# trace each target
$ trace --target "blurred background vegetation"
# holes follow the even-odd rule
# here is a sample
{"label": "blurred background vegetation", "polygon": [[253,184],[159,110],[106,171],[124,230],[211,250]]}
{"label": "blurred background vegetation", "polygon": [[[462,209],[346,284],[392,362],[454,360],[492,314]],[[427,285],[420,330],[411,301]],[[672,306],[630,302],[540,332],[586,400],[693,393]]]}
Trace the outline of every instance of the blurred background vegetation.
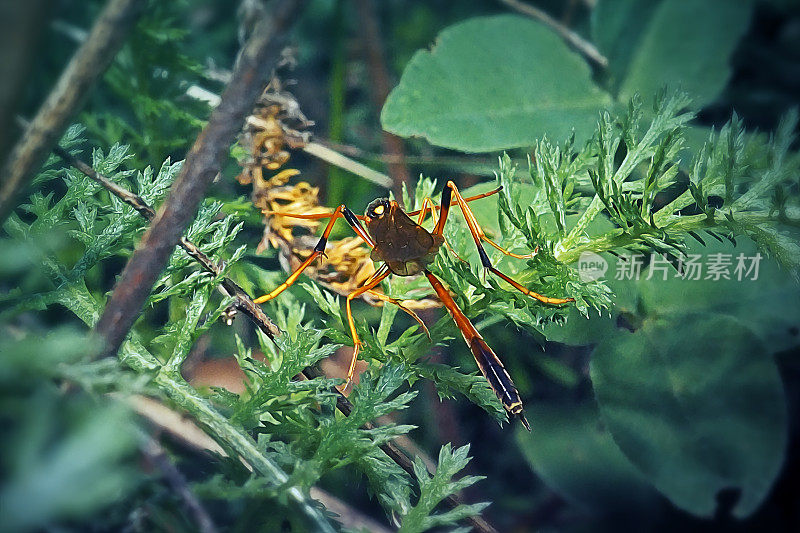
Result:
{"label": "blurred background vegetation", "polygon": [[[616,279],[622,259],[606,252],[606,283],[615,295],[609,308],[588,318],[569,310],[566,322],[523,327],[485,312],[477,322],[485,338],[505,362],[525,401],[534,432],[498,422],[463,396],[441,401],[432,382],[418,382],[407,409],[391,414],[392,422],[419,426],[409,434],[420,454],[436,457],[442,444],[471,445],[465,473],[487,477],[461,491],[464,502],[492,502],[481,514],[500,531],[723,530],[795,530],[799,525],[800,313],[795,222],[771,256],[755,238],[728,239],[726,229],[687,243],[691,254],[764,254],[757,280],[675,280],[673,267],[665,282],[645,254],[640,280]],[[685,156],[678,171],[685,190],[693,154],[736,113],[756,154],[800,99],[800,5],[792,0],[751,2],[583,0],[528,2],[596,46],[605,63],[574,50],[550,26],[532,22],[513,1],[311,0],[295,25],[280,77],[311,121],[314,139],[414,187],[418,176],[454,181],[464,189],[493,181],[503,151],[526,173],[530,151],[543,136],[560,145],[572,132],[579,147],[594,134],[601,110],[624,115],[631,97],[640,96],[647,121],[654,98],[665,87],[687,91],[697,116],[685,130]],[[159,466],[160,454],[168,453],[221,531],[315,529],[288,514],[284,494],[245,484],[241,464],[210,457],[165,436],[107,394],[164,395],[149,378],[108,361],[86,361],[93,348],[83,325],[92,321],[58,299],[47,300],[54,276],[49,256],[71,265],[84,255],[86,245],[74,232],[89,230],[74,219],[23,239],[8,225],[0,243],[0,476],[0,530],[194,531],[197,521]],[[72,146],[108,170],[140,171],[182,159],[209,116],[210,106],[193,94],[222,92],[241,41],[241,20],[231,3],[219,0],[149,2],[143,16],[75,121],[86,128]],[[250,189],[234,179],[241,173],[235,149],[209,195],[220,205],[204,207],[208,221],[230,214],[244,224],[238,233],[216,226],[201,236],[221,261],[247,246],[230,274],[256,296],[283,278],[276,250],[255,253],[264,228],[261,215],[250,202]],[[30,78],[16,112],[31,118],[101,9],[103,2],[53,0],[38,21],[39,43],[29,62]],[[244,392],[234,356],[243,352],[229,326],[206,327],[188,352],[182,375],[200,390],[226,386]],[[287,164],[320,189],[323,206],[346,204],[357,213],[387,190],[296,150]],[[163,333],[170,324],[192,325],[175,280],[165,280],[135,328],[140,341],[163,360],[177,341]],[[387,516],[357,471],[337,469],[324,476],[318,485],[364,515],[388,527]],[[82,273],[98,300],[111,289],[143,227],[132,223],[114,242],[114,251]],[[27,192],[38,193],[16,216],[32,226],[52,208],[42,197],[69,197],[62,164],[53,159]],[[471,371],[475,366],[468,349],[456,338],[428,350],[429,360]],[[788,175],[782,193],[791,219],[798,189],[796,140],[787,132]],[[331,319],[314,298],[298,286],[291,304],[305,304],[304,324]],[[524,75],[509,77],[504,94],[481,80],[508,75],[498,57],[532,66]],[[457,111],[475,110],[475,120],[461,125],[441,110],[452,104]],[[382,311],[357,305],[358,316],[377,328]],[[496,221],[497,202],[475,207],[479,220]],[[530,115],[486,122],[521,103]],[[527,49],[508,49],[508,36],[523,35]],[[254,334],[237,322],[235,332],[257,348]],[[420,53],[438,42],[439,65]],[[436,71],[440,67],[463,75],[449,79]],[[465,75],[476,56],[484,68]],[[154,433],[167,451],[152,452]],[[129,146],[125,156],[113,154],[117,143]],[[443,313],[435,310],[422,314],[431,323]]]}

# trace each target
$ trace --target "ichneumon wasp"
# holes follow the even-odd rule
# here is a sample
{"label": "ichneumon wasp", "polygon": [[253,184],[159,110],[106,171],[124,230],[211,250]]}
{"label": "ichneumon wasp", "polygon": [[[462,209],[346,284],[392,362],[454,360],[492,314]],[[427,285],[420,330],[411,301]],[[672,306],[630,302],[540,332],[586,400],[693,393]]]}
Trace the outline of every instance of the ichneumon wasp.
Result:
{"label": "ichneumon wasp", "polygon": [[[366,293],[398,306],[416,319],[427,332],[424,324],[415,313],[396,300],[373,290],[389,275],[409,276],[423,274],[429,281],[438,297],[449,312],[462,334],[480,369],[510,417],[517,417],[529,431],[530,427],[524,415],[522,401],[511,377],[500,360],[456,303],[441,281],[428,269],[445,240],[443,233],[451,206],[456,204],[462,212],[474,241],[484,268],[507,282],[522,293],[546,304],[557,305],[572,302],[574,298],[554,298],[541,295],[528,289],[494,267],[483,246],[484,241],[508,256],[523,259],[533,255],[519,255],[505,249],[487,237],[477,221],[468,203],[500,192],[501,187],[480,195],[463,198],[453,181],[448,181],[443,189],[440,206],[436,206],[430,197],[425,197],[420,210],[405,212],[396,201],[383,198],[371,202],[363,216],[356,215],[344,205],[337,207],[333,213],[316,214],[270,213],[276,215],[304,219],[330,218],[320,239],[307,259],[281,284],[271,292],[256,299],[255,303],[262,303],[274,298],[294,283],[304,270],[317,259],[325,256],[326,243],[336,221],[342,217],[360,238],[371,248],[371,259],[382,264],[371,277],[346,297],[346,313],[354,348],[347,379],[347,386],[351,383],[358,354],[362,345],[357,333],[351,307],[352,300]],[[438,209],[439,215],[431,232],[421,226],[428,214],[434,217]]]}

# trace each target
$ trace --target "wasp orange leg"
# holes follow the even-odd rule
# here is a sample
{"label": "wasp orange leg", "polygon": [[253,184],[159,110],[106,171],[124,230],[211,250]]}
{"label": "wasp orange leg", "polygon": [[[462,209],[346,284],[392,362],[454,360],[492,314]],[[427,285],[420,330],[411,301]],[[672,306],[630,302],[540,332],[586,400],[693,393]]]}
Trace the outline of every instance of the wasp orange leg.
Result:
{"label": "wasp orange leg", "polygon": [[330,219],[320,239],[309,257],[281,284],[269,293],[254,300],[254,303],[259,304],[273,299],[293,284],[306,268],[315,260],[320,257],[324,257],[328,238],[336,221],[340,218],[344,218],[361,239],[363,239],[371,248],[376,245],[360,223],[355,215],[345,206],[341,205],[330,215]]}
{"label": "wasp orange leg", "polygon": [[[473,196],[465,198],[464,201],[466,202],[470,202],[491,196],[500,192],[504,188],[501,186],[488,192]],[[419,214],[422,210],[421,208],[420,210],[408,212],[405,214],[412,216]],[[432,203],[435,210],[440,210],[441,206]]]}
{"label": "wasp orange leg", "polygon": [[434,232],[441,235],[446,221],[451,204],[451,197],[455,196],[455,201],[459,206],[465,218],[478,250],[483,266],[488,270],[502,279],[508,282],[519,291],[543,303],[556,305],[573,302],[574,298],[555,298],[541,295],[526,288],[495,268],[492,264],[483,246],[481,241],[485,241],[503,253],[512,257],[521,258],[529,258],[534,254],[524,255],[515,254],[504,249],[486,237],[483,231],[474,216],[466,201],[459,192],[456,186],[452,181],[448,181],[443,191],[441,204],[449,206],[442,210]]}
{"label": "wasp orange leg", "polygon": [[388,303],[395,305],[413,318],[414,318],[431,342],[432,340],[429,330],[423,320],[411,309],[407,307],[399,300],[392,298],[385,294],[370,289],[367,292],[376,298]]}
{"label": "wasp orange leg", "polygon": [[391,273],[387,265],[383,264],[365,283],[365,284],[349,294],[346,299],[346,310],[348,323],[354,344],[354,349],[347,376],[347,380],[343,390],[347,389],[352,381],[358,354],[362,344],[356,330],[355,323],[351,309],[351,301],[374,288]]}

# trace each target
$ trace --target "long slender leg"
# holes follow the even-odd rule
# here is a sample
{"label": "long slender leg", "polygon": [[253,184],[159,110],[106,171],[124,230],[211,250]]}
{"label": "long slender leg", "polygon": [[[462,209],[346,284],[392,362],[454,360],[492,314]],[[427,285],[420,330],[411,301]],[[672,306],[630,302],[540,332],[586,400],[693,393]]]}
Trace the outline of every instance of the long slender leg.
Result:
{"label": "long slender leg", "polygon": [[[455,197],[454,201],[460,206],[475,241],[479,248],[481,240],[486,242],[504,254],[515,258],[526,259],[533,257],[536,252],[529,254],[522,255],[511,252],[505,249],[487,237],[478,223],[471,210],[467,205],[468,200],[463,198],[455,185],[452,181],[448,181],[443,192],[443,198],[442,205],[445,205],[444,199],[445,195],[448,197],[447,208],[441,211],[440,219],[446,215],[454,200],[450,200],[451,194],[445,191],[451,190]],[[444,223],[440,222],[437,226],[437,230],[443,230]],[[489,194],[493,194],[500,191],[503,188],[497,188]]]}
{"label": "long slender leg", "polygon": [[434,210],[434,203],[431,197],[425,197],[422,204],[421,208],[418,212],[414,213],[410,213],[409,216],[413,216],[413,214],[418,214],[417,224],[421,225],[424,221],[426,217],[428,212]]}
{"label": "long slender leg", "polygon": [[[418,214],[417,224],[421,225],[424,221],[429,210],[435,221],[434,208],[438,208],[430,197],[425,197],[420,210],[416,212],[412,212],[411,214]],[[466,263],[467,261],[460,256],[450,244],[444,236],[443,234],[442,236],[444,243],[450,252],[459,260]],[[480,197],[484,197],[500,190],[498,190],[475,197],[470,198],[473,199],[477,199]]]}
{"label": "long slender leg", "polygon": [[544,303],[551,304],[561,304],[574,301],[574,298],[554,298],[541,295],[526,288],[495,268],[492,264],[481,242],[482,239],[507,255],[519,258],[526,258],[531,256],[522,256],[508,252],[488,239],[484,234],[467,203],[461,196],[456,186],[452,181],[448,181],[443,191],[442,200],[442,205],[447,207],[441,210],[440,217],[433,232],[441,235],[445,224],[451,203],[451,195],[455,195],[455,201],[459,206],[465,218],[478,250],[483,266],[489,271],[508,282],[519,291]]}
{"label": "long slender leg", "polygon": [[[262,213],[266,215],[311,220],[329,218],[333,216],[333,213],[318,213],[312,214],[290,213],[280,211],[262,210]],[[362,221],[366,220],[366,217],[362,215],[352,215],[357,219]]]}
{"label": "long slender leg", "polygon": [[374,297],[388,303],[395,305],[413,318],[420,326],[425,333],[429,340],[432,340],[430,333],[424,321],[411,309],[407,307],[399,300],[390,297],[383,293],[370,289],[367,292]]}
{"label": "long slender leg", "polygon": [[[466,202],[470,202],[491,196],[500,192],[504,188],[501,186],[488,192],[473,196],[465,198],[464,201]],[[416,215],[422,211],[422,209],[405,213],[410,216]],[[432,209],[440,210],[442,207],[434,204]]]}
{"label": "long slender leg", "polygon": [[525,427],[530,431],[530,427],[524,415],[522,401],[510,375],[509,375],[502,362],[487,344],[474,326],[459,308],[448,291],[438,279],[430,272],[425,270],[425,274],[438,296],[449,312],[461,332],[475,359],[480,370],[487,380],[510,417],[517,416]]}
{"label": "long slender leg", "polygon": [[346,299],[346,310],[348,323],[354,344],[354,349],[347,377],[347,381],[344,388],[346,389],[352,381],[358,354],[362,345],[356,330],[355,323],[351,309],[351,301],[355,298],[375,287],[391,273],[387,265],[383,264],[363,285],[348,295]]}
{"label": "long slender leg", "polygon": [[374,242],[354,215],[346,206],[341,205],[329,216],[331,217],[320,239],[311,254],[284,282],[269,293],[254,300],[254,303],[259,304],[273,299],[293,284],[306,268],[317,258],[325,256],[325,250],[328,238],[336,221],[340,218],[345,218],[355,232],[371,247],[375,246]]}

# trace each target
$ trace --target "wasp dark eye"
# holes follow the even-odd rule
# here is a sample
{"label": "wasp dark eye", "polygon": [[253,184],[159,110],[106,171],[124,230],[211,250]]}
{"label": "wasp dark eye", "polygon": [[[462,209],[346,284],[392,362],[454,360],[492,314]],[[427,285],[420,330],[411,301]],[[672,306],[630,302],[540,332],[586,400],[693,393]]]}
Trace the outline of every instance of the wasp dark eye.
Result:
{"label": "wasp dark eye", "polygon": [[380,218],[386,214],[387,203],[384,199],[380,199],[371,203],[368,207],[366,213],[367,217],[372,219],[376,219]]}

